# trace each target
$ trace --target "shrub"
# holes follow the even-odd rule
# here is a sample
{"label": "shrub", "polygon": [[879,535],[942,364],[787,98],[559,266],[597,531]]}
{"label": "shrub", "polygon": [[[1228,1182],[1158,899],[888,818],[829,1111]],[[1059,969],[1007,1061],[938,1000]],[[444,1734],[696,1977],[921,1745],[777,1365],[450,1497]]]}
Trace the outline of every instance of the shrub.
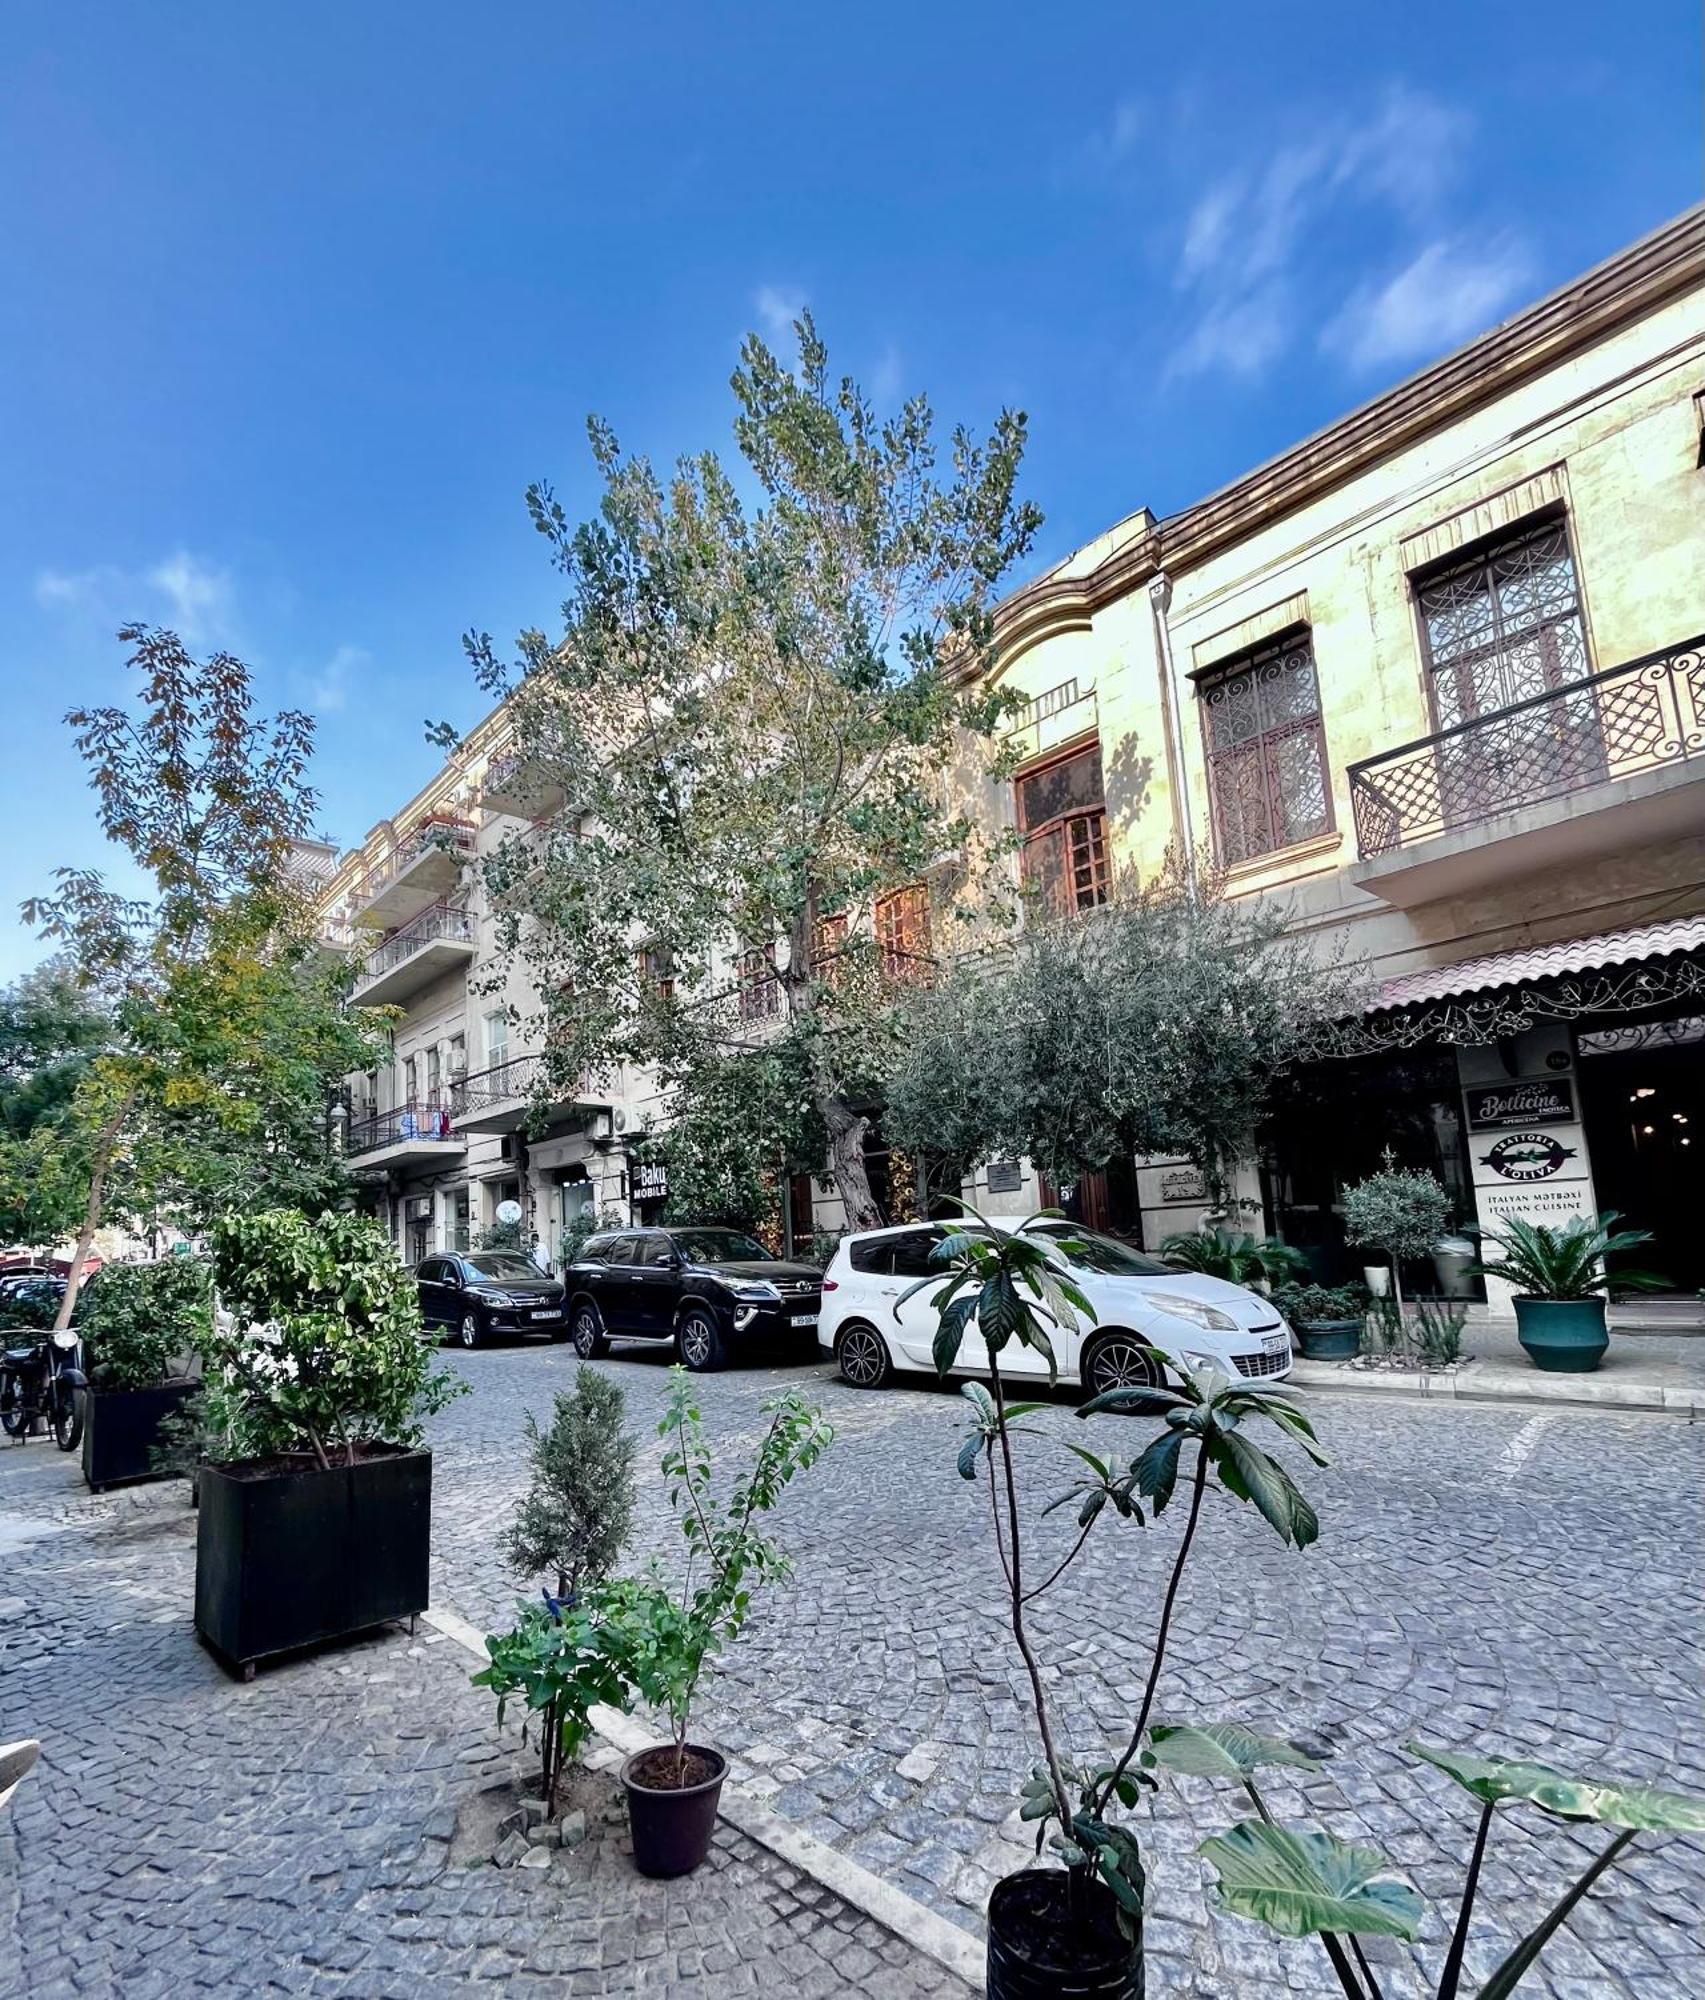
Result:
{"label": "shrub", "polygon": [[1449,1221],[1450,1200],[1440,1181],[1430,1172],[1397,1167],[1389,1147],[1380,1170],[1344,1192],[1345,1229],[1351,1243],[1384,1250],[1395,1259],[1428,1255]]}
{"label": "shrub", "polygon": [[212,1231],[215,1282],[229,1317],[216,1315],[202,1353],[219,1388],[239,1457],[310,1452],[321,1467],[329,1467],[334,1449],[352,1464],[358,1444],[413,1446],[422,1436],[422,1421],[462,1390],[435,1362],[422,1339],[417,1289],[379,1225],[369,1218],[337,1212],[312,1218],[291,1209],[219,1217]]}
{"label": "shrub", "polygon": [[1273,1295],[1274,1302],[1287,1320],[1294,1324],[1308,1326],[1337,1321],[1360,1320],[1368,1310],[1368,1295],[1364,1286],[1352,1284],[1340,1287],[1327,1287],[1314,1283],[1287,1283],[1276,1288]]}
{"label": "shrub", "polygon": [[1648,1291],[1667,1289],[1668,1279],[1641,1269],[1607,1270],[1606,1258],[1641,1247],[1653,1240],[1649,1231],[1617,1231],[1620,1213],[1609,1210],[1595,1219],[1577,1218],[1556,1228],[1511,1218],[1502,1230],[1486,1229],[1477,1233],[1501,1253],[1499,1260],[1475,1265],[1476,1274],[1502,1280],[1522,1296],[1559,1301],[1580,1301],[1613,1290]]}
{"label": "shrub", "polygon": [[1245,1286],[1257,1282],[1275,1283],[1307,1272],[1307,1261],[1299,1251],[1270,1236],[1258,1240],[1247,1232],[1226,1233],[1206,1228],[1171,1234],[1161,1244],[1161,1255],[1178,1267]]}
{"label": "shrub", "polygon": [[151,1388],[186,1370],[173,1365],[183,1356],[204,1349],[211,1327],[211,1273],[204,1260],[176,1255],[152,1264],[106,1265],[96,1275],[84,1295],[78,1323],[85,1345],[91,1382],[98,1391],[127,1391]]}
{"label": "shrub", "polygon": [[511,1567],[524,1578],[554,1573],[558,1599],[570,1597],[611,1573],[629,1533],[634,1494],[634,1438],[624,1430],[625,1398],[619,1386],[592,1367],[581,1366],[572,1394],[558,1394],[550,1427],[542,1430],[530,1414],[524,1421],[534,1473],[508,1533],[507,1556]]}

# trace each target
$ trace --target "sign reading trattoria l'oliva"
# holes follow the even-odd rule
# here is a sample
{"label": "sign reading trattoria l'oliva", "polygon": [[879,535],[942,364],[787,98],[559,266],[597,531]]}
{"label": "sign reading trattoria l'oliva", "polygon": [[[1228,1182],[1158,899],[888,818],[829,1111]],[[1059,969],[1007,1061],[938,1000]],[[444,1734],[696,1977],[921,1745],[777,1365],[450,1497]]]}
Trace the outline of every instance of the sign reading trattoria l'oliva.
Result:
{"label": "sign reading trattoria l'oliva", "polygon": [[1468,1124],[1473,1131],[1574,1123],[1575,1115],[1572,1084],[1567,1076],[1550,1076],[1482,1086],[1470,1086],[1465,1093]]}

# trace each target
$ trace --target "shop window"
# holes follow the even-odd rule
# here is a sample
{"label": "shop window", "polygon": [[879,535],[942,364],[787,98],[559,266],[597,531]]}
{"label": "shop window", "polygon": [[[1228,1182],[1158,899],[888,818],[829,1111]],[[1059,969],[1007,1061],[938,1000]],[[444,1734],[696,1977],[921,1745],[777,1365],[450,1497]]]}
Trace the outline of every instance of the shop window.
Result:
{"label": "shop window", "polygon": [[888,978],[901,981],[924,979],[933,964],[928,887],[919,882],[881,897],[875,904],[874,925],[883,971]]}
{"label": "shop window", "polygon": [[1328,770],[1311,636],[1302,629],[1221,664],[1197,678],[1216,850],[1222,864],[1233,865],[1326,834],[1332,824]]}
{"label": "shop window", "polygon": [[1021,875],[1048,915],[1064,917],[1105,904],[1111,889],[1101,751],[1096,743],[1021,775],[1014,784],[1018,826],[1022,840]]}

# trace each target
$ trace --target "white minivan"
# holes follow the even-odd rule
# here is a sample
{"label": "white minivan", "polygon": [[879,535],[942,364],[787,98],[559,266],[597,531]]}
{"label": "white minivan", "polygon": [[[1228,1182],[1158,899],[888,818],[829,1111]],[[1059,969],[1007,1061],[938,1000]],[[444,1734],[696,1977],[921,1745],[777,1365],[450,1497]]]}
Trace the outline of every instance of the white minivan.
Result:
{"label": "white minivan", "polygon": [[[1095,1316],[1075,1334],[1056,1327],[1052,1334],[1060,1380],[1097,1394],[1116,1387],[1156,1383],[1162,1372],[1146,1350],[1156,1349],[1181,1368],[1212,1365],[1229,1377],[1275,1382],[1289,1376],[1293,1359],[1290,1330],[1269,1298],[1221,1279],[1175,1269],[1109,1236],[1052,1218],[1028,1233],[1075,1246],[1069,1257],[1056,1248],[1056,1260],[1092,1303]],[[851,1234],[842,1239],[825,1273],[818,1338],[844,1380],[857,1387],[880,1388],[897,1372],[934,1373],[933,1342],[940,1318],[931,1302],[938,1287],[927,1285],[903,1297],[921,1279],[944,1274],[930,1254],[956,1224],[929,1223]],[[1045,1357],[1027,1345],[1010,1341],[1001,1354],[1002,1375],[1047,1377]],[[989,1358],[973,1323],[966,1331],[954,1373],[986,1373]]]}

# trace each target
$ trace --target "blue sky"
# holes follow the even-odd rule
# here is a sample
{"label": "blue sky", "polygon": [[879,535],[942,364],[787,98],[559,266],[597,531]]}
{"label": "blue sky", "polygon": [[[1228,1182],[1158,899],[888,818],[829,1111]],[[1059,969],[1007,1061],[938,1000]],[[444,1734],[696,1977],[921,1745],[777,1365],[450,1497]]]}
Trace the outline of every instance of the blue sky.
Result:
{"label": "blue sky", "polygon": [[1037,568],[1140,505],[1175,510],[1636,238],[1699,198],[1701,57],[1697,0],[1397,7],[1202,0],[1195,7],[793,6],[314,4],[279,9],[60,0],[10,12],[0,90],[0,436],[0,664],[10,725],[0,740],[0,977],[39,955],[12,913],[59,863],[103,860],[62,711],[122,690],[121,620],[159,620],[252,660],[265,697],[319,714],[325,826],[351,843],[431,774],[423,718],[479,715],[458,635],[551,621],[559,593],[520,496],[542,474],[576,513],[594,503],[581,424],[597,409],[631,447],[665,458],[728,438],[727,378],[746,327],[777,331],[808,300],[838,359],[884,401],[925,387],[943,416],[982,425],[1005,402],[1031,414],[1027,489],[1047,513]]}

